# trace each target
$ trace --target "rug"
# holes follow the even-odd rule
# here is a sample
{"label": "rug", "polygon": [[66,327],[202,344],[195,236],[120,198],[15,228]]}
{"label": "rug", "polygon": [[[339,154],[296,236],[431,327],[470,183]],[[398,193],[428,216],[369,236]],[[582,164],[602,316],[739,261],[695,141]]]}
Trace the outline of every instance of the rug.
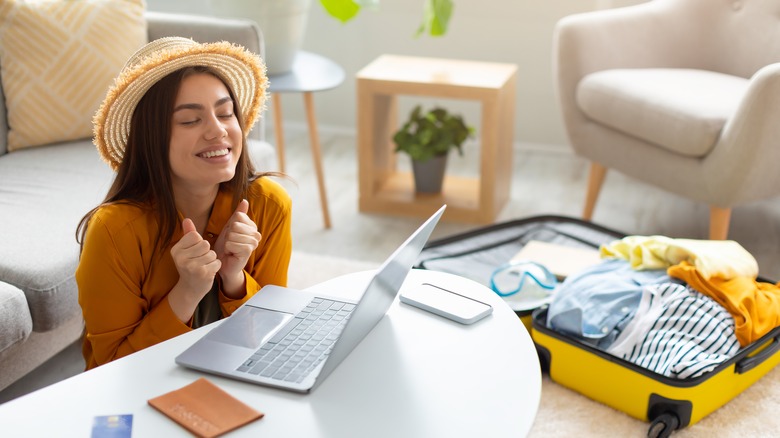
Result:
{"label": "rug", "polygon": [[298,289],[303,289],[339,276],[367,270],[372,270],[378,268],[379,264],[336,257],[315,254],[297,251],[293,251],[288,271],[288,287]]}
{"label": "rug", "polygon": [[[650,424],[633,418],[621,412],[587,398],[553,382],[545,375],[543,379],[541,402],[529,438],[566,437],[646,437]],[[693,425],[672,433],[672,438],[708,437],[728,438],[745,437],[780,437],[780,367],[777,367],[731,401]]]}

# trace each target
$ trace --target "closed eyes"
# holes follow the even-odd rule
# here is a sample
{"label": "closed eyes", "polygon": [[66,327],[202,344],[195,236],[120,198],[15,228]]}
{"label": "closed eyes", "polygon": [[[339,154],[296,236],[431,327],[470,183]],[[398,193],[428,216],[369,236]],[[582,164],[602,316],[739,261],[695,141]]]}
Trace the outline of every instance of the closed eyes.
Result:
{"label": "closed eyes", "polygon": [[[202,119],[199,118],[191,120],[186,120],[179,123],[186,126],[190,126],[198,124]],[[217,115],[218,118],[227,120],[233,118],[235,114],[231,113]]]}

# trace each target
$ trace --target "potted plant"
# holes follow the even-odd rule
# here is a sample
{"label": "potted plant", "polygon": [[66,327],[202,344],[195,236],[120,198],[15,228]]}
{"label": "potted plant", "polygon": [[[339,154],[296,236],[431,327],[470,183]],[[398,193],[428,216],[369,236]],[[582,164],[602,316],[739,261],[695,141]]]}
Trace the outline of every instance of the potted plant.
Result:
{"label": "potted plant", "polygon": [[461,116],[451,114],[445,109],[438,107],[423,113],[422,108],[418,105],[413,109],[407,122],[394,134],[393,139],[396,146],[395,152],[406,152],[411,158],[416,192],[421,193],[437,193],[441,191],[447,159],[450,149],[456,148],[461,156],[463,155],[462,144],[467,139],[473,137],[474,128],[466,125]]}

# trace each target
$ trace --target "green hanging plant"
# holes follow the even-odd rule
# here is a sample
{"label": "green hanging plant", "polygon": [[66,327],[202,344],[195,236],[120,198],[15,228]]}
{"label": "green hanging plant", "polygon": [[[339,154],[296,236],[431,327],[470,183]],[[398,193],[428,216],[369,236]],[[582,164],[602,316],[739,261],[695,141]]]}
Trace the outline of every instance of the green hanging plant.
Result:
{"label": "green hanging plant", "polygon": [[427,161],[435,156],[446,155],[451,148],[456,148],[461,156],[463,155],[462,144],[467,139],[473,137],[474,128],[467,126],[460,115],[453,115],[443,108],[435,108],[424,113],[419,105],[414,108],[407,122],[394,134],[393,139],[396,146],[395,152],[406,152],[414,161]]}
{"label": "green hanging plant", "polygon": [[[454,7],[453,0],[423,0],[423,19],[415,34],[415,38],[426,33],[432,36],[442,36],[446,34],[448,26]],[[344,23],[352,19],[358,14],[362,7],[378,8],[379,0],[320,0],[320,2],[328,14]]]}

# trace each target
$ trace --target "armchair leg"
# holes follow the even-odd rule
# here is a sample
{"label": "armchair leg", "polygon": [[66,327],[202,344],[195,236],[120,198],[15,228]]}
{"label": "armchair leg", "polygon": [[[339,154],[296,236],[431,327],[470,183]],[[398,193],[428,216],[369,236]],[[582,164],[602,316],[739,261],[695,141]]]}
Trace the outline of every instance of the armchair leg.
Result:
{"label": "armchair leg", "polygon": [[723,240],[727,239],[730,221],[731,212],[731,208],[722,208],[714,206],[710,206],[710,213],[709,236],[710,240]]}
{"label": "armchair leg", "polygon": [[600,192],[605,176],[607,168],[595,162],[591,162],[590,173],[589,173],[585,205],[583,211],[582,218],[585,220],[591,220],[594,208]]}

